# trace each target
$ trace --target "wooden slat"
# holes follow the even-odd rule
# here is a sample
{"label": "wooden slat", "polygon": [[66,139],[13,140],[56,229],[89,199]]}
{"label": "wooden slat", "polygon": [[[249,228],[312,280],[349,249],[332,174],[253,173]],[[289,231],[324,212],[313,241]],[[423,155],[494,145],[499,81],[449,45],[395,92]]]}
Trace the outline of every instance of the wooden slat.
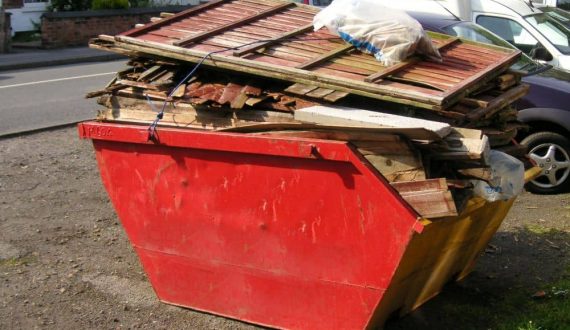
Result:
{"label": "wooden slat", "polygon": [[390,66],[383,70],[373,74],[365,78],[366,83],[367,82],[375,82],[398,71],[408,67],[420,61],[420,59],[418,58],[412,58],[412,59]]}
{"label": "wooden slat", "polygon": [[432,83],[415,79],[411,79],[402,77],[393,76],[389,79],[396,82],[406,83],[410,86],[415,86],[423,88],[430,89],[436,91],[443,92],[450,86],[441,85],[436,83]]}
{"label": "wooden slat", "polygon": [[365,156],[372,155],[394,155],[409,154],[410,150],[410,145],[407,140],[400,137],[394,134],[392,140],[379,142],[374,140],[364,140],[366,141],[358,140],[351,140],[350,142],[357,147],[359,153]]}
{"label": "wooden slat", "polygon": [[390,184],[401,194],[406,193],[418,193],[423,192],[444,191],[448,190],[448,186],[445,178],[437,178],[435,179],[431,179],[418,181],[394,182]]}
{"label": "wooden slat", "polygon": [[328,60],[354,47],[350,44],[347,44],[323,54],[318,57],[306,62],[301,64],[302,65],[297,66],[297,68],[302,69],[306,69],[310,67],[318,64]]}
{"label": "wooden slat", "polygon": [[442,74],[435,72],[416,69],[416,67],[406,69],[401,72],[404,73],[409,73],[417,75],[425,76],[429,77],[443,80],[449,82],[456,83],[461,81],[462,79],[457,77],[449,76],[451,75]]}
{"label": "wooden slat", "polygon": [[457,216],[458,214],[453,197],[450,191],[432,191],[434,192],[418,193],[405,193],[401,194],[402,198],[411,205],[418,214],[425,218],[436,218],[452,216]]}
{"label": "wooden slat", "polygon": [[374,72],[376,70],[372,70],[362,69],[357,66],[353,66],[353,63],[347,64],[343,64],[335,63],[331,61],[327,61],[319,65],[319,68],[329,68],[335,70],[342,71],[350,73],[353,73],[366,76]]}
{"label": "wooden slat", "polygon": [[442,50],[447,47],[455,43],[460,40],[458,37],[452,37],[445,39],[436,45],[436,47],[438,50]]}
{"label": "wooden slat", "polygon": [[495,78],[497,76],[489,73],[494,72],[500,72],[509,68],[519,57],[521,53],[520,51],[513,51],[513,52],[497,59],[497,61],[483,70],[479,70],[470,77],[460,83],[451,90],[445,93],[444,96],[449,104],[451,104],[468,95]]}
{"label": "wooden slat", "polygon": [[440,86],[443,88],[453,87],[458,81],[453,81],[449,79],[444,79],[423,74],[410,72],[406,70],[402,71],[403,72],[399,72],[394,76],[397,77],[404,78],[416,81],[422,83],[432,84],[436,86]]}
{"label": "wooden slat", "polygon": [[285,92],[287,92],[298,95],[304,95],[318,88],[317,86],[308,85],[296,83],[297,84],[292,85],[285,89]]}
{"label": "wooden slat", "polygon": [[319,88],[317,89],[312,91],[306,94],[306,96],[319,99],[324,97],[334,92],[334,90],[330,89]]}
{"label": "wooden slat", "polygon": [[398,154],[386,154],[364,155],[364,158],[380,173],[390,182],[424,180],[426,179],[426,174],[422,164],[421,157],[415,152],[409,149],[405,149],[398,152]]}
{"label": "wooden slat", "polygon": [[200,33],[178,41],[173,44],[177,46],[182,46],[186,45],[190,43],[199,41],[224,31],[246,24],[277,12],[294,5],[294,2],[284,3],[278,6],[272,7],[257,14],[252,15],[248,16],[241,20],[225,24],[217,28]]}
{"label": "wooden slat", "polygon": [[349,93],[338,91],[336,91],[324,97],[324,100],[331,102],[333,102],[333,103],[349,95]]}
{"label": "wooden slat", "polygon": [[354,130],[350,131],[345,129],[341,130],[314,130],[286,130],[251,133],[250,134],[255,135],[281,137],[292,137],[303,138],[320,139],[344,141],[351,141],[355,140],[362,141],[368,141],[383,145],[388,144],[390,145],[395,142],[399,141],[399,137],[397,135],[376,133],[360,132],[362,131]]}
{"label": "wooden slat", "polygon": [[[433,141],[441,139],[437,134],[423,128],[392,128],[388,127],[382,128],[373,128],[336,125],[323,125],[307,123],[300,123],[297,121],[295,122],[281,123],[277,124],[274,122],[260,122],[245,126],[224,129],[224,131],[243,132],[256,132],[280,130],[300,130],[304,131],[308,130],[315,131],[323,130],[338,131],[339,134],[352,132],[353,137],[349,140],[375,140],[374,135],[383,134],[396,134],[412,140],[420,140]],[[254,113],[259,111],[250,111]]]}
{"label": "wooden slat", "polygon": [[[369,76],[364,80],[367,82],[374,82],[382,78],[390,75],[394,73],[420,61],[421,59],[416,57],[409,60],[391,66],[383,70]],[[460,40],[460,39],[456,37],[452,37],[443,41],[436,46],[440,50],[446,47],[451,45]]]}
{"label": "wooden slat", "polygon": [[314,26],[311,24],[298,28],[292,31],[266,41],[255,44],[245,47],[242,49],[238,50],[233,53],[234,56],[243,56],[243,55],[254,51],[271,45],[275,43],[299,34],[301,34],[311,30]]}
{"label": "wooden slat", "polygon": [[213,0],[198,6],[193,7],[187,10],[171,16],[164,19],[160,21],[137,28],[131,29],[119,35],[121,35],[134,37],[148,31],[168,24],[176,21],[180,19],[203,11],[219,5],[225,3],[229,2],[231,0]]}
{"label": "wooden slat", "polygon": [[330,69],[325,67],[317,67],[310,71],[312,72],[323,73],[334,77],[346,79],[347,80],[363,82],[366,75],[352,73],[344,71],[334,69]]}
{"label": "wooden slat", "polygon": [[471,168],[467,169],[459,169],[458,172],[463,175],[469,177],[475,178],[488,182],[493,178],[492,169],[490,168]]}
{"label": "wooden slat", "polygon": [[462,98],[459,102],[462,104],[470,106],[485,108],[486,108],[489,106],[489,102],[487,101],[471,98],[469,98],[465,97],[467,98]]}
{"label": "wooden slat", "polygon": [[162,68],[162,66],[156,65],[154,66],[140,74],[137,80],[138,81],[143,81],[150,76],[153,76],[159,72]]}
{"label": "wooden slat", "polygon": [[119,85],[124,85],[139,88],[153,90],[157,91],[160,89],[155,85],[154,85],[142,82],[138,82],[129,80],[118,80],[117,83]]}

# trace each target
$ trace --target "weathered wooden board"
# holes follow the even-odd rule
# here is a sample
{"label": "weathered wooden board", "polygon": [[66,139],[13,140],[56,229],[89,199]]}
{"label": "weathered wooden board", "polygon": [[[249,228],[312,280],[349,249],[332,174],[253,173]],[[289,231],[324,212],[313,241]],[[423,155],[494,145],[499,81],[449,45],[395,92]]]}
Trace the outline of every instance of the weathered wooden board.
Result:
{"label": "weathered wooden board", "polygon": [[405,193],[401,194],[402,198],[412,206],[422,217],[430,219],[431,218],[436,218],[454,216],[458,215],[457,209],[452,195],[450,191],[431,191],[433,192],[417,193]]}
{"label": "weathered wooden board", "polygon": [[455,216],[458,214],[456,206],[451,193],[448,189],[448,184],[446,178],[431,179],[418,181],[396,182],[390,183],[410,205],[424,218],[435,218],[451,216]]}
{"label": "weathered wooden board", "polygon": [[336,125],[366,127],[380,127],[403,128],[422,128],[432,132],[443,138],[451,133],[451,126],[441,122],[431,121],[366,110],[344,107],[322,106],[314,106],[295,111],[294,118],[299,121],[328,125]]}
{"label": "weathered wooden board", "polygon": [[437,178],[435,179],[429,179],[421,181],[394,182],[390,184],[394,187],[400,194],[411,193],[423,193],[437,191],[448,191],[448,186],[446,178]]}

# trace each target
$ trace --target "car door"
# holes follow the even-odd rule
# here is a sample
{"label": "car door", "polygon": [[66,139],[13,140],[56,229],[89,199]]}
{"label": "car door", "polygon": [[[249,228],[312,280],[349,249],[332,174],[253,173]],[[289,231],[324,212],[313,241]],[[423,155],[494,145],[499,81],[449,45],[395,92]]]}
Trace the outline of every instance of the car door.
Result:
{"label": "car door", "polygon": [[[476,17],[476,23],[479,24],[498,35],[531,57],[549,63],[554,66],[558,65],[557,59],[559,55],[557,51],[549,44],[544,40],[540,40],[524,26],[520,23],[511,18],[484,14],[481,14]],[[540,57],[538,54],[540,51]]]}

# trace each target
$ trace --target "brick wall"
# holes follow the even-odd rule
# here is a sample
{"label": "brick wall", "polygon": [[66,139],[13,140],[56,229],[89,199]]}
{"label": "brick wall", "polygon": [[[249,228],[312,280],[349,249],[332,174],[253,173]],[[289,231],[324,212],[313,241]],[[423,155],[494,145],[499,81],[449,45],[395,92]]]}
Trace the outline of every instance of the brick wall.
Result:
{"label": "brick wall", "polygon": [[10,9],[19,8],[23,7],[24,3],[24,0],[3,0],[2,2],[5,10],[6,9]]}
{"label": "brick wall", "polygon": [[114,35],[132,28],[138,23],[145,23],[149,22],[150,18],[159,16],[160,12],[177,12],[189,8],[184,6],[172,6],[167,8],[153,8],[118,10],[108,10],[77,12],[66,12],[46,13],[42,16],[41,29],[42,46],[45,48],[54,48],[70,46],[85,46],[91,38],[104,34]]}

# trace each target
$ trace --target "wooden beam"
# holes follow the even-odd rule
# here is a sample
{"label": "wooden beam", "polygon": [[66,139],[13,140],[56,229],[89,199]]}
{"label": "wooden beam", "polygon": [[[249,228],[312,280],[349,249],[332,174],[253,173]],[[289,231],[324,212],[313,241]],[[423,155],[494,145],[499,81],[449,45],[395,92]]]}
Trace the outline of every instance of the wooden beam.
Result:
{"label": "wooden beam", "polygon": [[409,153],[410,145],[406,138],[404,139],[397,135],[393,135],[393,137],[391,141],[386,140],[381,143],[377,141],[371,140],[358,140],[354,139],[349,141],[356,146],[358,150],[363,156],[374,155],[394,155],[407,154]]}
{"label": "wooden beam", "polygon": [[204,39],[239,26],[247,24],[253,21],[258,20],[262,18],[283,10],[296,4],[293,2],[287,2],[252,15],[248,16],[243,19],[225,24],[211,30],[206,31],[188,37],[172,43],[177,46],[184,46]]}
{"label": "wooden beam", "polygon": [[166,18],[160,21],[129,30],[120,34],[121,35],[134,37],[143,33],[149,30],[157,28],[163,26],[180,19],[200,12],[222,4],[231,1],[229,0],[213,0],[198,6],[196,6],[184,11]]}
{"label": "wooden beam", "polygon": [[390,182],[401,181],[407,181],[426,180],[426,175],[425,170],[422,165],[422,161],[420,155],[414,151],[409,149],[405,149],[396,154],[388,154],[364,155],[364,158],[383,176]]}
{"label": "wooden beam", "polygon": [[438,149],[436,148],[430,156],[432,159],[445,160],[477,160],[482,164],[487,164],[490,150],[490,145],[488,136],[484,135],[479,139],[448,137],[444,138],[446,143],[444,148]]}
{"label": "wooden beam", "polygon": [[[414,57],[406,61],[398,63],[383,70],[373,74],[365,78],[365,82],[374,82],[385,77],[390,75],[422,60],[418,57]],[[438,50],[442,50],[442,49],[451,45],[460,40],[459,38],[455,37],[450,37],[440,43],[437,47]]]}
{"label": "wooden beam", "polygon": [[[372,128],[336,125],[324,125],[305,123],[301,123],[297,121],[293,121],[288,123],[283,123],[277,124],[269,122],[267,123],[261,122],[250,125],[237,128],[227,129],[227,131],[241,132],[244,133],[281,130],[330,130],[346,132],[356,132],[350,134],[361,136],[360,140],[367,140],[374,139],[370,137],[366,138],[364,137],[376,134],[393,134],[403,136],[409,139],[416,140],[424,140],[431,141],[440,139],[440,137],[436,134],[423,128]],[[259,112],[259,110],[254,111],[246,111],[249,112]],[[237,112],[240,113],[247,113],[245,112]],[[268,111],[269,113],[273,111]]]}
{"label": "wooden beam", "polygon": [[234,51],[233,55],[239,57],[257,50],[263,48],[265,48],[273,44],[296,35],[304,33],[313,30],[313,24],[308,25],[304,26],[274,38],[245,47],[239,50]]}
{"label": "wooden beam", "polygon": [[466,169],[458,169],[457,171],[461,174],[465,176],[474,178],[482,180],[488,182],[492,180],[493,178],[492,169],[490,168],[470,168]]}
{"label": "wooden beam", "polygon": [[161,89],[155,85],[154,85],[147,83],[135,81],[127,80],[122,79],[124,80],[119,80],[115,83],[118,85],[122,85],[145,89],[153,90],[157,91]]}
{"label": "wooden beam", "polygon": [[352,44],[346,44],[336,49],[334,49],[319,56],[297,66],[297,68],[302,69],[306,69],[312,66],[319,64],[328,60],[354,47]]}
{"label": "wooden beam", "polygon": [[477,107],[486,108],[489,106],[489,102],[487,101],[471,98],[469,98],[465,97],[460,100],[459,103],[469,106]]}
{"label": "wooden beam", "polygon": [[402,193],[401,196],[419,215],[425,218],[436,218],[452,216],[457,216],[458,214],[456,206],[450,191],[430,191],[432,192],[420,193]]}
{"label": "wooden beam", "polygon": [[494,99],[488,103],[488,107],[480,107],[474,110],[466,115],[467,119],[472,122],[475,122],[482,118],[489,118],[494,114],[499,111],[507,105],[510,104],[523,96],[527,93],[529,89],[529,85],[522,84],[518,86],[510,89]]}
{"label": "wooden beam", "polygon": [[430,179],[418,181],[394,182],[390,184],[394,187],[398,192],[402,194],[409,193],[430,192],[437,191],[448,191],[448,186],[447,182],[445,178],[437,178],[435,179]]}
{"label": "wooden beam", "polygon": [[357,140],[360,142],[365,141],[374,143],[381,146],[397,144],[400,140],[398,135],[392,134],[361,132],[357,130],[324,129],[312,130],[287,130],[271,131],[250,133],[251,135],[255,135],[279,137],[310,138],[313,139],[336,140],[341,141],[352,141]]}
{"label": "wooden beam", "polygon": [[398,71],[418,62],[419,62],[419,58],[413,58],[403,62],[401,62],[397,64],[387,67],[383,70],[373,74],[365,78],[366,83],[367,82],[375,82]]}
{"label": "wooden beam", "polygon": [[452,129],[450,125],[440,122],[402,116],[379,112],[346,107],[337,107],[320,105],[297,110],[294,113],[295,119],[302,122],[314,123],[324,125],[335,125],[376,128],[413,128],[420,129],[431,132],[438,137],[442,138],[451,133]]}

